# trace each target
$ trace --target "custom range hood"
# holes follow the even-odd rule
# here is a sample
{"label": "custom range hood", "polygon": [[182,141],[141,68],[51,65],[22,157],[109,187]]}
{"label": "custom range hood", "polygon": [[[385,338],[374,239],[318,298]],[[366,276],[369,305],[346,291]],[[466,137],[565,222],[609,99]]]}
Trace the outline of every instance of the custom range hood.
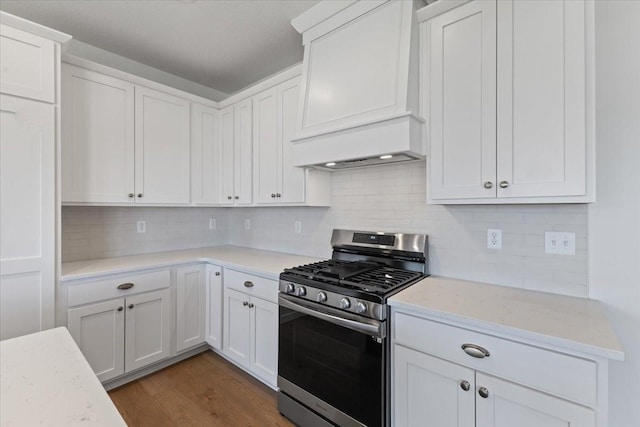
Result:
{"label": "custom range hood", "polygon": [[319,167],[330,170],[419,159],[425,155],[423,135],[424,121],[418,114],[419,100],[418,47],[419,29],[414,11],[425,4],[421,1],[395,0],[338,1],[325,0],[291,21],[294,28],[303,35],[304,53],[297,133],[292,142],[293,161],[296,166]]}

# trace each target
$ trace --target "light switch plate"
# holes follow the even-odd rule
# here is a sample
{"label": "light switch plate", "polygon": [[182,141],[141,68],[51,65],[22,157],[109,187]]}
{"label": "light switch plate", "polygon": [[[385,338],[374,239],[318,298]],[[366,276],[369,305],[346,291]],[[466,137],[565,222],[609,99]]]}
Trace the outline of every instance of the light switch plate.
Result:
{"label": "light switch plate", "polygon": [[545,232],[545,253],[551,254],[570,255],[575,255],[576,251],[576,234],[573,232]]}
{"label": "light switch plate", "polygon": [[137,223],[137,233],[146,233],[146,221],[142,220],[138,220]]}
{"label": "light switch plate", "polygon": [[210,218],[209,221],[209,229],[212,230],[216,229],[216,219],[214,218]]}
{"label": "light switch plate", "polygon": [[245,219],[245,230],[250,230],[251,224],[250,219]]}
{"label": "light switch plate", "polygon": [[301,221],[298,220],[294,222],[294,230],[296,234],[302,233],[301,232],[302,225]]}

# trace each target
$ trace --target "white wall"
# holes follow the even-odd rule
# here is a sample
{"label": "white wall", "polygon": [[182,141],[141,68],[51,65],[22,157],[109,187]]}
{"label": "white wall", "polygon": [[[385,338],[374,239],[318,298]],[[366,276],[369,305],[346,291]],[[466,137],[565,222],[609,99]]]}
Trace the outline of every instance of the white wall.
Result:
{"label": "white wall", "polygon": [[625,350],[627,361],[610,363],[610,418],[609,427],[628,427],[640,425],[640,1],[600,1],[596,3],[596,50],[597,92],[596,96],[597,168],[597,202],[588,208],[589,237],[589,285],[591,297],[603,301],[607,306],[610,318]]}
{"label": "white wall", "polygon": [[[171,207],[165,208],[137,207],[62,207],[62,262],[121,256],[153,252],[185,249],[224,244],[227,240],[227,210],[216,208]],[[138,220],[146,220],[146,233],[138,235],[135,224]],[[209,218],[216,218],[216,230],[209,230]]]}
{"label": "white wall", "polygon": [[[587,296],[587,205],[443,206],[426,205],[425,194],[426,177],[425,162],[413,162],[336,172],[332,173],[332,208],[255,208],[233,209],[229,217],[229,242],[236,245],[291,252],[321,257],[330,257],[330,236],[333,228],[425,233],[429,235],[430,265],[432,274],[585,297]],[[544,231],[575,231],[577,239],[577,256],[548,255],[544,254]],[[503,249],[498,251],[485,248],[487,228],[503,229]],[[294,233],[294,223],[297,219],[302,222],[302,234]],[[244,229],[245,219],[251,220],[250,231]]]}

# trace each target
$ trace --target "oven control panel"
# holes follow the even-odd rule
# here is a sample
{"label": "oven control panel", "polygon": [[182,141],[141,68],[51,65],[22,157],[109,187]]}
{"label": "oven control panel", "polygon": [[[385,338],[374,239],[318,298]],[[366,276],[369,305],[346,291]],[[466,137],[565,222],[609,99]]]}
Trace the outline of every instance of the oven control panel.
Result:
{"label": "oven control panel", "polygon": [[299,284],[284,280],[280,280],[279,287],[279,292],[294,296],[323,305],[379,320],[386,320],[386,309],[383,304],[362,300],[356,298],[306,285]]}

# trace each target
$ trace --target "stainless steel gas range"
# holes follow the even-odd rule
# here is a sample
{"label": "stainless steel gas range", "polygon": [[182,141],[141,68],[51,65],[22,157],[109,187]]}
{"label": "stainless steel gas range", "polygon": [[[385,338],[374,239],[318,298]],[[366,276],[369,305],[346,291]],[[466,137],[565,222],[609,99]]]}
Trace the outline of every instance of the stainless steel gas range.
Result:
{"label": "stainless steel gas range", "polygon": [[339,230],[334,230],[331,240],[333,252],[330,260],[287,269],[280,275],[279,318],[278,409],[285,416],[302,427],[339,426],[367,426],[372,427],[389,425],[389,361],[390,347],[387,339],[390,330],[387,298],[427,276],[428,239],[426,235]]}

